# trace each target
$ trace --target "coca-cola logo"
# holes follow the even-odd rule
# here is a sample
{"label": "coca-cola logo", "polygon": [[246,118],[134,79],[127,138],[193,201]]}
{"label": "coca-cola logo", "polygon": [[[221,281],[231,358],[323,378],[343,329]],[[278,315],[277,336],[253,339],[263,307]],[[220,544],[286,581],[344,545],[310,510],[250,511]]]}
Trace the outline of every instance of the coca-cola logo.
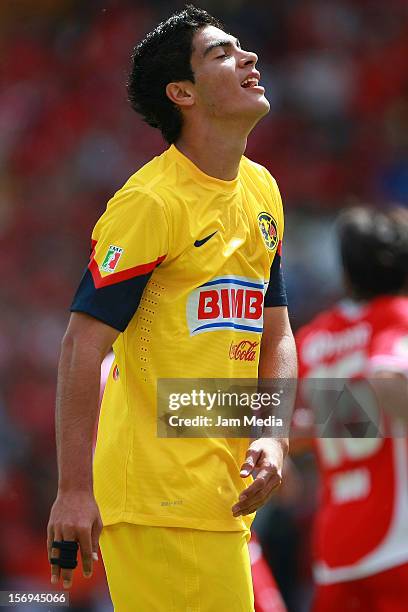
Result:
{"label": "coca-cola logo", "polygon": [[248,340],[243,340],[237,343],[231,342],[229,353],[229,357],[231,360],[242,361],[254,361],[256,357],[256,349],[260,342],[252,342]]}

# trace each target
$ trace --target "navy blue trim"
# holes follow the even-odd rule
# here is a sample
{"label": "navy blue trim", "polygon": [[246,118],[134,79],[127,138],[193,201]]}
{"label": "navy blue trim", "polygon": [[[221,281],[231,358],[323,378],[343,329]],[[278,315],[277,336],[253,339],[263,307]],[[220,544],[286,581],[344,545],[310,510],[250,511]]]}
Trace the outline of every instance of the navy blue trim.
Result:
{"label": "navy blue trim", "polygon": [[269,284],[264,299],[264,306],[269,307],[286,306],[288,305],[285,282],[281,262],[281,256],[277,253],[276,253],[271,267]]}
{"label": "navy blue trim", "polygon": [[96,289],[93,280],[91,272],[87,269],[81,281],[70,308],[71,312],[83,312],[93,317],[122,332],[124,331],[137,310],[144,290],[148,282],[153,271],[147,274],[138,276],[121,282]]}

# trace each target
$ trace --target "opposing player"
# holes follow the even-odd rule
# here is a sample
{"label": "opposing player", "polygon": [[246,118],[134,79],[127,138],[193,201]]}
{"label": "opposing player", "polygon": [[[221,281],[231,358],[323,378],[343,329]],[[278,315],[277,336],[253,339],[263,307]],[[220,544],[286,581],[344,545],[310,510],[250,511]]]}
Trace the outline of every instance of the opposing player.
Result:
{"label": "opposing player", "polygon": [[[283,224],[282,204],[275,181],[266,170],[243,156],[248,134],[269,109],[256,67],[257,55],[247,51],[206,12],[190,6],[161,23],[135,48],[128,92],[133,106],[151,126],[159,128],[171,147],[135,173],[115,195],[93,231],[91,260],[72,304],[73,313],[63,342],[59,371],[57,407],[57,432],[59,487],[48,525],[48,543],[53,583],[62,578],[67,589],[71,585],[76,541],[80,545],[85,573],[90,573],[102,526],[101,547],[113,603],[117,611],[187,610],[247,612],[254,609],[247,540],[253,514],[279,484],[288,440],[267,438],[254,441],[222,438],[168,439],[157,438],[156,387],[159,378],[254,378],[293,377],[296,372],[296,353],[288,319],[280,259]],[[92,434],[96,420],[101,362],[112,344],[115,356],[102,404],[92,482]]]}
{"label": "opposing player", "polygon": [[[402,612],[407,609],[408,595],[408,442],[403,424],[392,413],[386,417],[388,436],[360,438],[317,438],[322,484],[321,503],[316,522],[315,552],[316,558],[315,575],[317,589],[313,612]],[[339,237],[345,284],[349,297],[330,310],[321,314],[297,334],[301,378],[387,378],[388,389],[398,385],[400,378],[408,375],[408,212],[399,209],[381,212],[355,207],[344,213],[339,220]],[[405,419],[408,419],[408,403],[405,395]],[[392,401],[382,407],[391,408]]]}

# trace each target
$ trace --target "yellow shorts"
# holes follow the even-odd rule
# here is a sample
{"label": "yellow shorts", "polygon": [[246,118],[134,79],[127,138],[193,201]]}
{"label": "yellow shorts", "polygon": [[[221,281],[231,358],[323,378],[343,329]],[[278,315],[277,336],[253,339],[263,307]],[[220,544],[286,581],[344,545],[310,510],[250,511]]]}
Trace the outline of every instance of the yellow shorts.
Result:
{"label": "yellow shorts", "polygon": [[254,602],[250,563],[247,543],[249,537],[246,532],[214,532],[179,528],[157,527],[121,523],[104,527],[100,540],[100,544],[111,596],[115,612],[254,612]]}

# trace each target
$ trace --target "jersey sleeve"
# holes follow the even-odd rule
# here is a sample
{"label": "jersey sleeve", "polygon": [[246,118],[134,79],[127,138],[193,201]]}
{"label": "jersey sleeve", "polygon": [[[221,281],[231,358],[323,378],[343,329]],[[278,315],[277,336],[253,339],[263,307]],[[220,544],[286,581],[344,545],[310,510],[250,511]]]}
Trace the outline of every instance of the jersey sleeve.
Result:
{"label": "jersey sleeve", "polygon": [[278,186],[274,178],[265,169],[272,193],[273,207],[276,212],[276,217],[278,233],[278,243],[270,270],[270,275],[268,287],[264,299],[264,307],[288,306],[285,282],[282,266],[282,248],[284,229],[284,218],[282,201]]}
{"label": "jersey sleeve", "polygon": [[137,310],[144,289],[156,267],[164,261],[168,252],[168,244],[169,228],[164,205],[149,195],[136,188],[124,187],[109,201],[106,211],[98,221],[92,234],[92,250],[89,263],[74,297],[71,307],[71,312],[82,312],[94,317],[119,331],[124,331]]}

